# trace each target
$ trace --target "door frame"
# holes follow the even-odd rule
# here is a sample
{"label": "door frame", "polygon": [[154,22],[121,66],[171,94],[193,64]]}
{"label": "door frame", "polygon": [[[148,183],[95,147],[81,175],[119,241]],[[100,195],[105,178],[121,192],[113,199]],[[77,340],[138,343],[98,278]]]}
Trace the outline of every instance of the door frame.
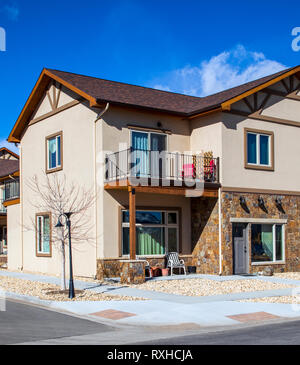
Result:
{"label": "door frame", "polygon": [[246,272],[244,273],[245,275],[250,274],[250,265],[249,261],[250,257],[250,239],[249,235],[250,229],[249,230],[250,224],[246,222],[233,222],[232,225],[232,271],[233,275],[244,275],[242,274],[235,274],[235,256],[234,237],[234,233],[233,226],[236,224],[245,225],[245,241],[247,249],[246,258]]}

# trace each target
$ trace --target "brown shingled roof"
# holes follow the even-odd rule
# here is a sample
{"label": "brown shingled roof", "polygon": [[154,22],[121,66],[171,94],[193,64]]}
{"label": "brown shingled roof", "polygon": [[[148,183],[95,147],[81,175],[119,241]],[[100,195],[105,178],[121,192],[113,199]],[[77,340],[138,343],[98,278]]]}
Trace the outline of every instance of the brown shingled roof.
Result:
{"label": "brown shingled roof", "polygon": [[221,110],[228,110],[231,104],[243,98],[285,78],[294,74],[300,79],[300,66],[296,66],[239,86],[205,97],[197,97],[164,91],[133,85],[87,76],[61,71],[44,68],[8,138],[8,142],[20,142],[22,134],[27,126],[31,116],[36,109],[50,82],[54,80],[68,88],[90,102],[90,107],[102,107],[106,101],[112,104],[145,109],[179,115],[183,117],[194,117],[208,111]]}
{"label": "brown shingled roof", "polygon": [[10,160],[0,159],[0,178],[2,178],[11,175],[19,170],[19,161],[17,160]]}
{"label": "brown shingled roof", "polygon": [[133,85],[86,76],[76,74],[57,70],[47,69],[48,71],[88,94],[95,98],[99,103],[104,102],[108,102],[118,104],[124,104],[132,106],[155,109],[188,116],[206,110],[220,106],[222,103],[254,88],[288,72],[294,68],[290,68],[279,72],[212,95],[205,97],[196,97]]}

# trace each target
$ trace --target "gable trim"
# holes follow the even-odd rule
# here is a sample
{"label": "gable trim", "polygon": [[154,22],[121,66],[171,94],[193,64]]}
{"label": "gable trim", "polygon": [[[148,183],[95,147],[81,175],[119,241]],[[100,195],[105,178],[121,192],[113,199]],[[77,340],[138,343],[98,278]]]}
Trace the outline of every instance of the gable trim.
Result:
{"label": "gable trim", "polygon": [[90,107],[101,107],[97,100],[89,95],[70,84],[59,77],[53,74],[49,70],[43,69],[33,89],[22,110],[7,140],[10,142],[19,143],[23,132],[27,125],[27,121],[29,120],[31,116],[34,112],[40,100],[44,94],[47,87],[51,79],[56,81],[63,85],[67,88],[89,101]]}
{"label": "gable trim", "polygon": [[245,98],[246,97],[251,95],[261,90],[278,82],[288,77],[293,75],[298,72],[300,72],[300,66],[298,66],[293,69],[275,78],[274,79],[264,83],[240,95],[226,101],[221,104],[222,110],[230,110],[232,104],[237,102]]}

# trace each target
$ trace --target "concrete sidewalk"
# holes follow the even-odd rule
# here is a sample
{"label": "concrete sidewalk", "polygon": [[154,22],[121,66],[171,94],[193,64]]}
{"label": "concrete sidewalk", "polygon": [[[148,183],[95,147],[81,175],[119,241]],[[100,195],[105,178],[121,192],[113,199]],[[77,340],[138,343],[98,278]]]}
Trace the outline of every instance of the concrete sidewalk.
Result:
{"label": "concrete sidewalk", "polygon": [[[69,302],[47,301],[32,297],[7,292],[7,297],[25,301],[49,307],[55,309],[67,311],[80,315],[87,315],[109,322],[134,325],[171,325],[192,323],[201,326],[210,327],[241,324],[241,322],[275,319],[292,318],[300,318],[300,309],[290,304],[239,302],[236,301],[251,298],[288,295],[292,294],[292,288],[263,291],[249,292],[212,296],[192,297],[142,290],[124,286],[120,287],[75,280],[75,288],[80,289],[88,289],[98,293],[105,293],[113,295],[122,295],[140,297],[150,299],[143,301],[101,301]],[[222,281],[244,279],[257,279],[275,282],[291,284],[300,286],[300,281],[271,277],[247,276],[222,277],[207,275],[189,275],[188,278],[196,277]],[[60,279],[56,277],[15,272],[0,271],[0,275],[14,277],[27,280],[43,282],[59,285]],[[183,279],[188,277],[176,277],[175,279]]]}

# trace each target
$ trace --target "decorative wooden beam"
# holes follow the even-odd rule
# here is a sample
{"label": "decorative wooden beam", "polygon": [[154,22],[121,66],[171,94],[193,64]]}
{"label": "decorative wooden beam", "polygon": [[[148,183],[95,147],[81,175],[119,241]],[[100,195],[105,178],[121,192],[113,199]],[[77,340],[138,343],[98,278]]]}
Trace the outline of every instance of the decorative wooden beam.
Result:
{"label": "decorative wooden beam", "polygon": [[69,103],[62,106],[52,111],[34,119],[32,119],[28,125],[32,125],[45,119],[63,111],[81,103],[81,101],[79,100],[74,100]]}
{"label": "decorative wooden beam", "polygon": [[243,101],[246,105],[250,111],[250,112],[254,112],[255,110],[254,109],[251,105],[247,99],[248,98],[244,98]]}
{"label": "decorative wooden beam", "polygon": [[130,186],[128,187],[129,197],[129,231],[130,251],[130,259],[135,261],[136,257],[136,189]]}
{"label": "decorative wooden beam", "polygon": [[261,110],[251,114],[248,114],[244,112],[236,110],[233,110],[229,111],[224,111],[224,113],[227,113],[236,115],[255,120],[259,120],[263,121],[270,122],[298,127],[299,129],[300,125],[300,122],[284,119],[273,117],[268,116],[260,114]]}
{"label": "decorative wooden beam", "polygon": [[287,85],[284,79],[282,79],[281,82],[286,90],[288,94],[290,91],[291,91]]}
{"label": "decorative wooden beam", "polygon": [[270,94],[267,94],[263,100],[259,108],[260,109],[262,110],[266,105],[271,96]]}
{"label": "decorative wooden beam", "polygon": [[278,96],[292,100],[296,100],[298,101],[300,100],[300,96],[298,95],[297,94],[299,90],[297,89],[294,91],[288,94],[285,93],[280,91],[269,89],[264,89],[266,90],[262,90],[262,92],[267,94],[271,96],[274,95],[274,96]]}

